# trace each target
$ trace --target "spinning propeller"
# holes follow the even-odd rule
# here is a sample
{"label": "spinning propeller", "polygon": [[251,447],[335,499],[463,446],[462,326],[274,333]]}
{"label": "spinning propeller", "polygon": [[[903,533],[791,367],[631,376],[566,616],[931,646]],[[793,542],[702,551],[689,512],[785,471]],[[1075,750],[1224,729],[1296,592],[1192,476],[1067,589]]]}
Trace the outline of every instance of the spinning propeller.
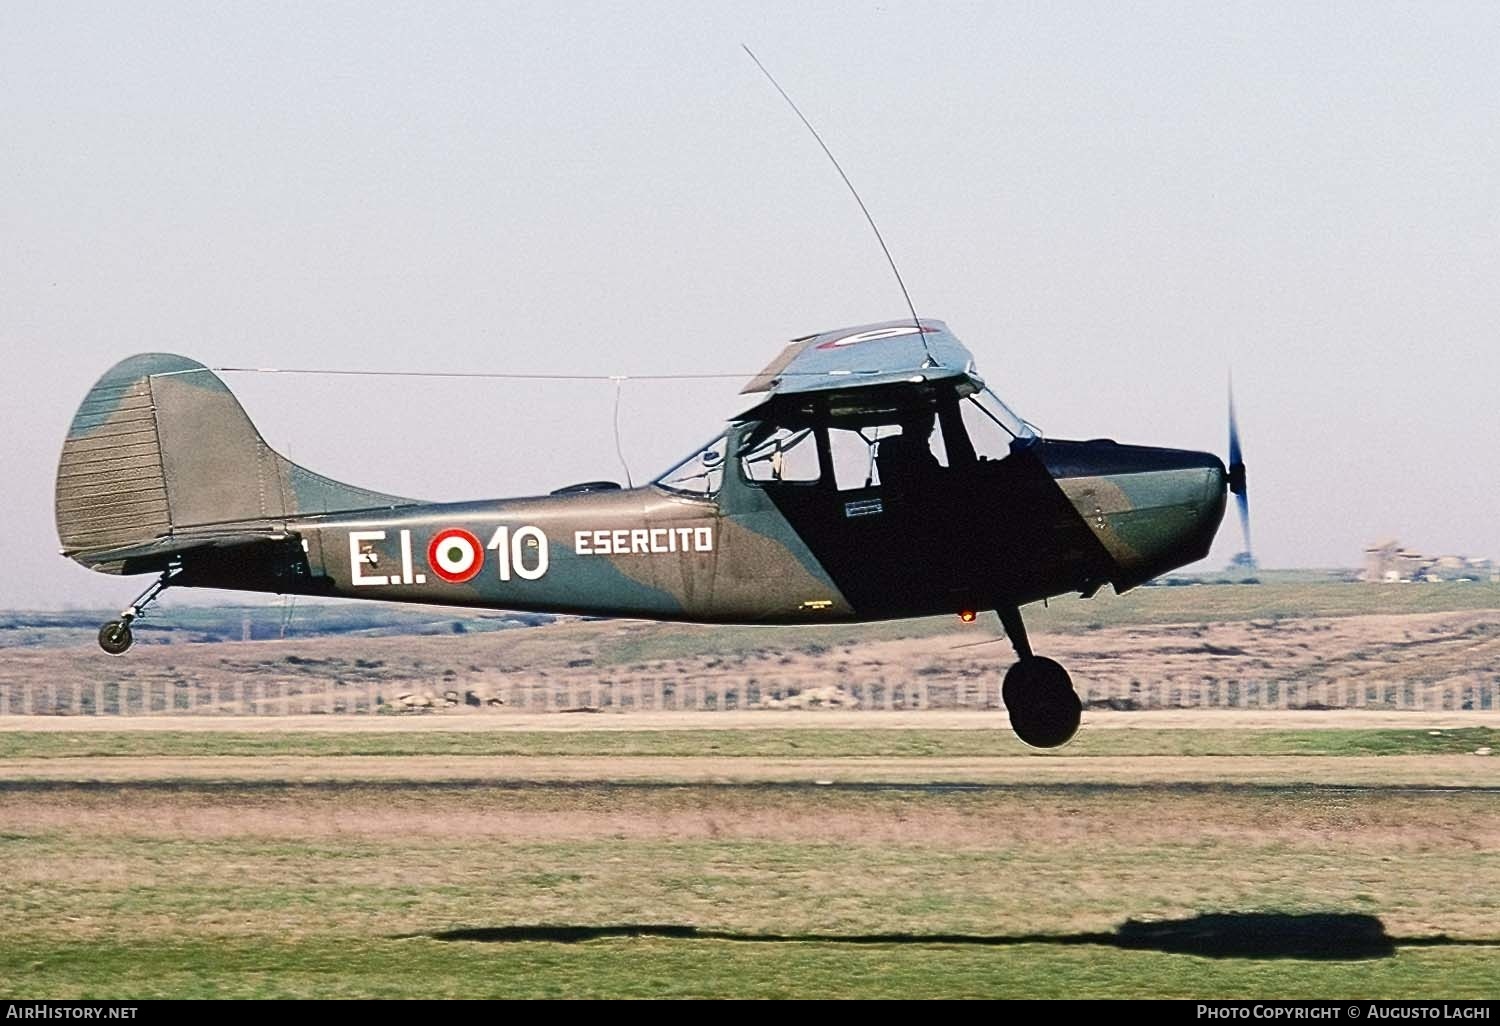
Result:
{"label": "spinning propeller", "polygon": [[1228,486],[1236,498],[1244,549],[1233,556],[1230,566],[1253,570],[1257,565],[1254,559],[1250,535],[1248,498],[1246,486],[1246,469],[1243,459],[1236,417],[1231,376],[1229,387],[1228,403],[1229,445]]}

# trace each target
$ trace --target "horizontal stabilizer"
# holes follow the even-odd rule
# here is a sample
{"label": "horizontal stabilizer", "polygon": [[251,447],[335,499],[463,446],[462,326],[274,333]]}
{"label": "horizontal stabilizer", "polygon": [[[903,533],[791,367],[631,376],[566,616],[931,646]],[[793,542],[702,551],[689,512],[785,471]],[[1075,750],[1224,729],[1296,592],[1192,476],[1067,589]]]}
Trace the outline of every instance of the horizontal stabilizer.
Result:
{"label": "horizontal stabilizer", "polygon": [[188,554],[213,549],[227,549],[267,543],[285,542],[297,536],[284,531],[267,530],[232,532],[193,532],[161,537],[145,543],[71,553],[73,558],[88,568],[105,572],[120,572],[110,568],[127,565],[163,569],[176,559]]}

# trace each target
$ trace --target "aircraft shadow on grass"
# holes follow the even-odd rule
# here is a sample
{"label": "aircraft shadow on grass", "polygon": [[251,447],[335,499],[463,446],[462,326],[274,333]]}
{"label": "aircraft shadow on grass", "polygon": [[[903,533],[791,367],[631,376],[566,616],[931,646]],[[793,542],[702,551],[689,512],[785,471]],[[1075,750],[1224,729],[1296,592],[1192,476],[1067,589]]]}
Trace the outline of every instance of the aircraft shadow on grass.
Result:
{"label": "aircraft shadow on grass", "polygon": [[441,941],[499,943],[547,942],[576,943],[602,939],[642,937],[758,943],[820,943],[866,945],[965,945],[1003,947],[1033,944],[1063,946],[1092,945],[1219,958],[1268,959],[1274,958],[1338,961],[1392,958],[1400,947],[1500,946],[1500,939],[1456,939],[1441,935],[1404,938],[1389,936],[1379,918],[1359,913],[1207,913],[1185,919],[1146,922],[1128,921],[1113,932],[1019,935],[925,934],[898,933],[868,934],[769,934],[703,929],[688,925],[650,924],[580,925],[523,925],[483,928],[465,928],[419,935]]}

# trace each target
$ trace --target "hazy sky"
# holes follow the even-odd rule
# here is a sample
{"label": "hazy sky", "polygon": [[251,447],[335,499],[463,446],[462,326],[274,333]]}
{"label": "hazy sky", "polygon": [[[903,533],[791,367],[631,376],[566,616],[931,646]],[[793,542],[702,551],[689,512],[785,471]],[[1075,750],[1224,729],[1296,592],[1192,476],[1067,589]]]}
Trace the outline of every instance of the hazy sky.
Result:
{"label": "hazy sky", "polygon": [[[1051,435],[1225,450],[1224,378],[1233,365],[1249,470],[1257,554],[1266,566],[1357,564],[1364,543],[1391,534],[1420,549],[1499,556],[1500,6],[1492,3],[754,3],[343,4],[61,3],[0,5],[0,474],[5,496],[0,605],[123,604],[144,581],[95,576],[58,557],[51,500],[57,452],[77,402],[108,365],[139,350],[177,351],[213,365],[630,373],[759,370],[791,336],[905,315],[901,297],[857,208],[813,141],[739,48],[748,42],[819,127],[880,223],[922,315],[946,319],[1001,397]],[[439,500],[522,494],[621,473],[613,451],[610,385],[314,378],[226,375],[269,442],[315,470],[378,489]],[[624,449],[637,480],[657,474],[735,413],[738,382],[627,384],[621,418]],[[1239,545],[1231,514],[1212,559],[1221,564]]]}

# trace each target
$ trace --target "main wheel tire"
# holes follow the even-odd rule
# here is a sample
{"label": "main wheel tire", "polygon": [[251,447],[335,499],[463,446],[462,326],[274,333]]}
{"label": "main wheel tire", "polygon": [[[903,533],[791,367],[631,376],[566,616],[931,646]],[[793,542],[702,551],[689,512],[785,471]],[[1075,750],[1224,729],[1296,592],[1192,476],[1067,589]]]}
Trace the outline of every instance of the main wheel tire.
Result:
{"label": "main wheel tire", "polygon": [[127,651],[133,643],[133,635],[129,625],[120,619],[105,623],[98,632],[98,642],[102,650],[111,655],[120,655]]}
{"label": "main wheel tire", "polygon": [[1002,686],[1002,698],[1007,708],[1013,730],[1026,745],[1038,748],[1055,748],[1068,742],[1076,733],[1081,722],[1082,704],[1065,669],[1055,661],[1044,657],[1031,657],[1014,664],[1007,673]]}
{"label": "main wheel tire", "polygon": [[1072,690],[1072,680],[1063,666],[1054,660],[1044,657],[1032,656],[1021,660],[1013,665],[1006,674],[1002,686],[1002,699],[1008,708],[1027,705]]}

